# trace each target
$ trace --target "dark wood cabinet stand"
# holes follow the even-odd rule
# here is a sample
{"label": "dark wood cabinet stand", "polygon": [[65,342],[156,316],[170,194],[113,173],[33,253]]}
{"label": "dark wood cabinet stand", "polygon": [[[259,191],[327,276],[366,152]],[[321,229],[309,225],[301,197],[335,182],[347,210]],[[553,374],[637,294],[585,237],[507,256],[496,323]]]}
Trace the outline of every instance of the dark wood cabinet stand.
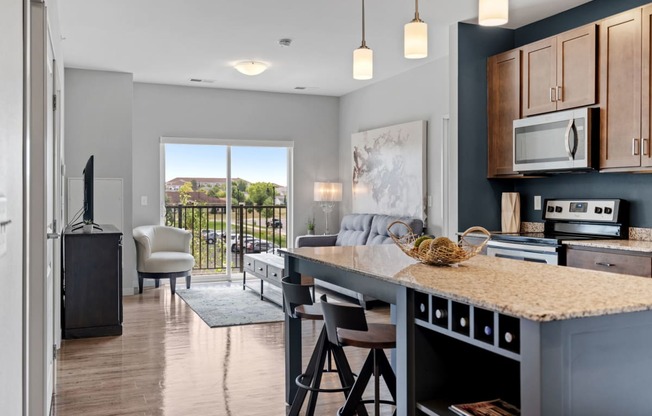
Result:
{"label": "dark wood cabinet stand", "polygon": [[113,225],[102,225],[102,231],[95,230],[91,233],[83,233],[82,230],[72,231],[69,227],[64,233],[63,245],[62,302],[62,338],[76,338],[117,335],[122,335],[122,233]]}

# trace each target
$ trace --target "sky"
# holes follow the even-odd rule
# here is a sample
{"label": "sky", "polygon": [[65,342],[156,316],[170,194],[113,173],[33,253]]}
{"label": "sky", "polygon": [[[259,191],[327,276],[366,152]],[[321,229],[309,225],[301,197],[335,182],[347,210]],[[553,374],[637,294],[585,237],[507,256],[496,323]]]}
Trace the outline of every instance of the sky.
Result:
{"label": "sky", "polygon": [[[226,177],[226,146],[208,145],[165,144],[165,180],[167,181],[176,177],[209,177],[213,178]],[[287,149],[272,147],[234,147],[231,150],[232,178],[241,178],[251,182],[271,182],[283,186],[287,186]]]}

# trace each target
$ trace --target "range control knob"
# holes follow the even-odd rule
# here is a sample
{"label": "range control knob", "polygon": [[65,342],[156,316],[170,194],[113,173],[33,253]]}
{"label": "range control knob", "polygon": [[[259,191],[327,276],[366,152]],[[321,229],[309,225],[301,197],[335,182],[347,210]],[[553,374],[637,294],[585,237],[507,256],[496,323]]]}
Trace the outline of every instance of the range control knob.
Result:
{"label": "range control knob", "polygon": [[604,213],[607,214],[611,214],[613,213],[613,209],[609,207],[605,207],[604,209]]}
{"label": "range control knob", "polygon": [[555,208],[555,212],[560,213],[562,212],[562,207],[560,206],[556,206]]}
{"label": "range control knob", "polygon": [[555,209],[554,206],[551,205],[547,207],[547,212],[551,212],[550,213],[554,212]]}
{"label": "range control knob", "polygon": [[601,207],[595,207],[594,213],[595,212],[597,214],[602,214],[603,210]]}

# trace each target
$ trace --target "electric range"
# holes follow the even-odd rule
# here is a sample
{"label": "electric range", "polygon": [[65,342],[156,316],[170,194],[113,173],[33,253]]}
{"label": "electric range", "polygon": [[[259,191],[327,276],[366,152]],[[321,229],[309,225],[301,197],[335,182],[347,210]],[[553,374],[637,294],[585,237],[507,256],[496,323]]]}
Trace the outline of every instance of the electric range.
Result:
{"label": "electric range", "polygon": [[628,202],[620,199],[546,199],[544,203],[543,213],[544,227],[544,232],[504,233],[494,233],[487,245],[487,255],[497,257],[552,264],[565,264],[565,252],[562,242],[573,240],[602,239],[617,239],[628,238]]}

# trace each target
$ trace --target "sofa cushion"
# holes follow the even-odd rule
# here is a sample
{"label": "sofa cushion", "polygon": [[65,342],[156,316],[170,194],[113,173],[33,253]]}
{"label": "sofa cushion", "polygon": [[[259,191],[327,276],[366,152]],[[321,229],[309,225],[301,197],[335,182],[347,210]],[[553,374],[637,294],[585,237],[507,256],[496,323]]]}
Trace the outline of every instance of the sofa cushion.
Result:
{"label": "sofa cushion", "polygon": [[[365,244],[366,245],[391,244],[393,241],[387,231],[387,227],[393,222],[399,220],[407,224],[411,227],[414,234],[420,235],[423,230],[423,222],[419,219],[408,217],[401,217],[385,215],[374,215],[369,234]],[[396,236],[400,237],[404,235],[408,232],[407,228],[399,224],[393,225],[391,230]]]}
{"label": "sofa cushion", "polygon": [[336,246],[349,246],[364,245],[368,238],[371,226],[373,215],[371,214],[349,214],[342,217],[340,230],[337,236]]}

